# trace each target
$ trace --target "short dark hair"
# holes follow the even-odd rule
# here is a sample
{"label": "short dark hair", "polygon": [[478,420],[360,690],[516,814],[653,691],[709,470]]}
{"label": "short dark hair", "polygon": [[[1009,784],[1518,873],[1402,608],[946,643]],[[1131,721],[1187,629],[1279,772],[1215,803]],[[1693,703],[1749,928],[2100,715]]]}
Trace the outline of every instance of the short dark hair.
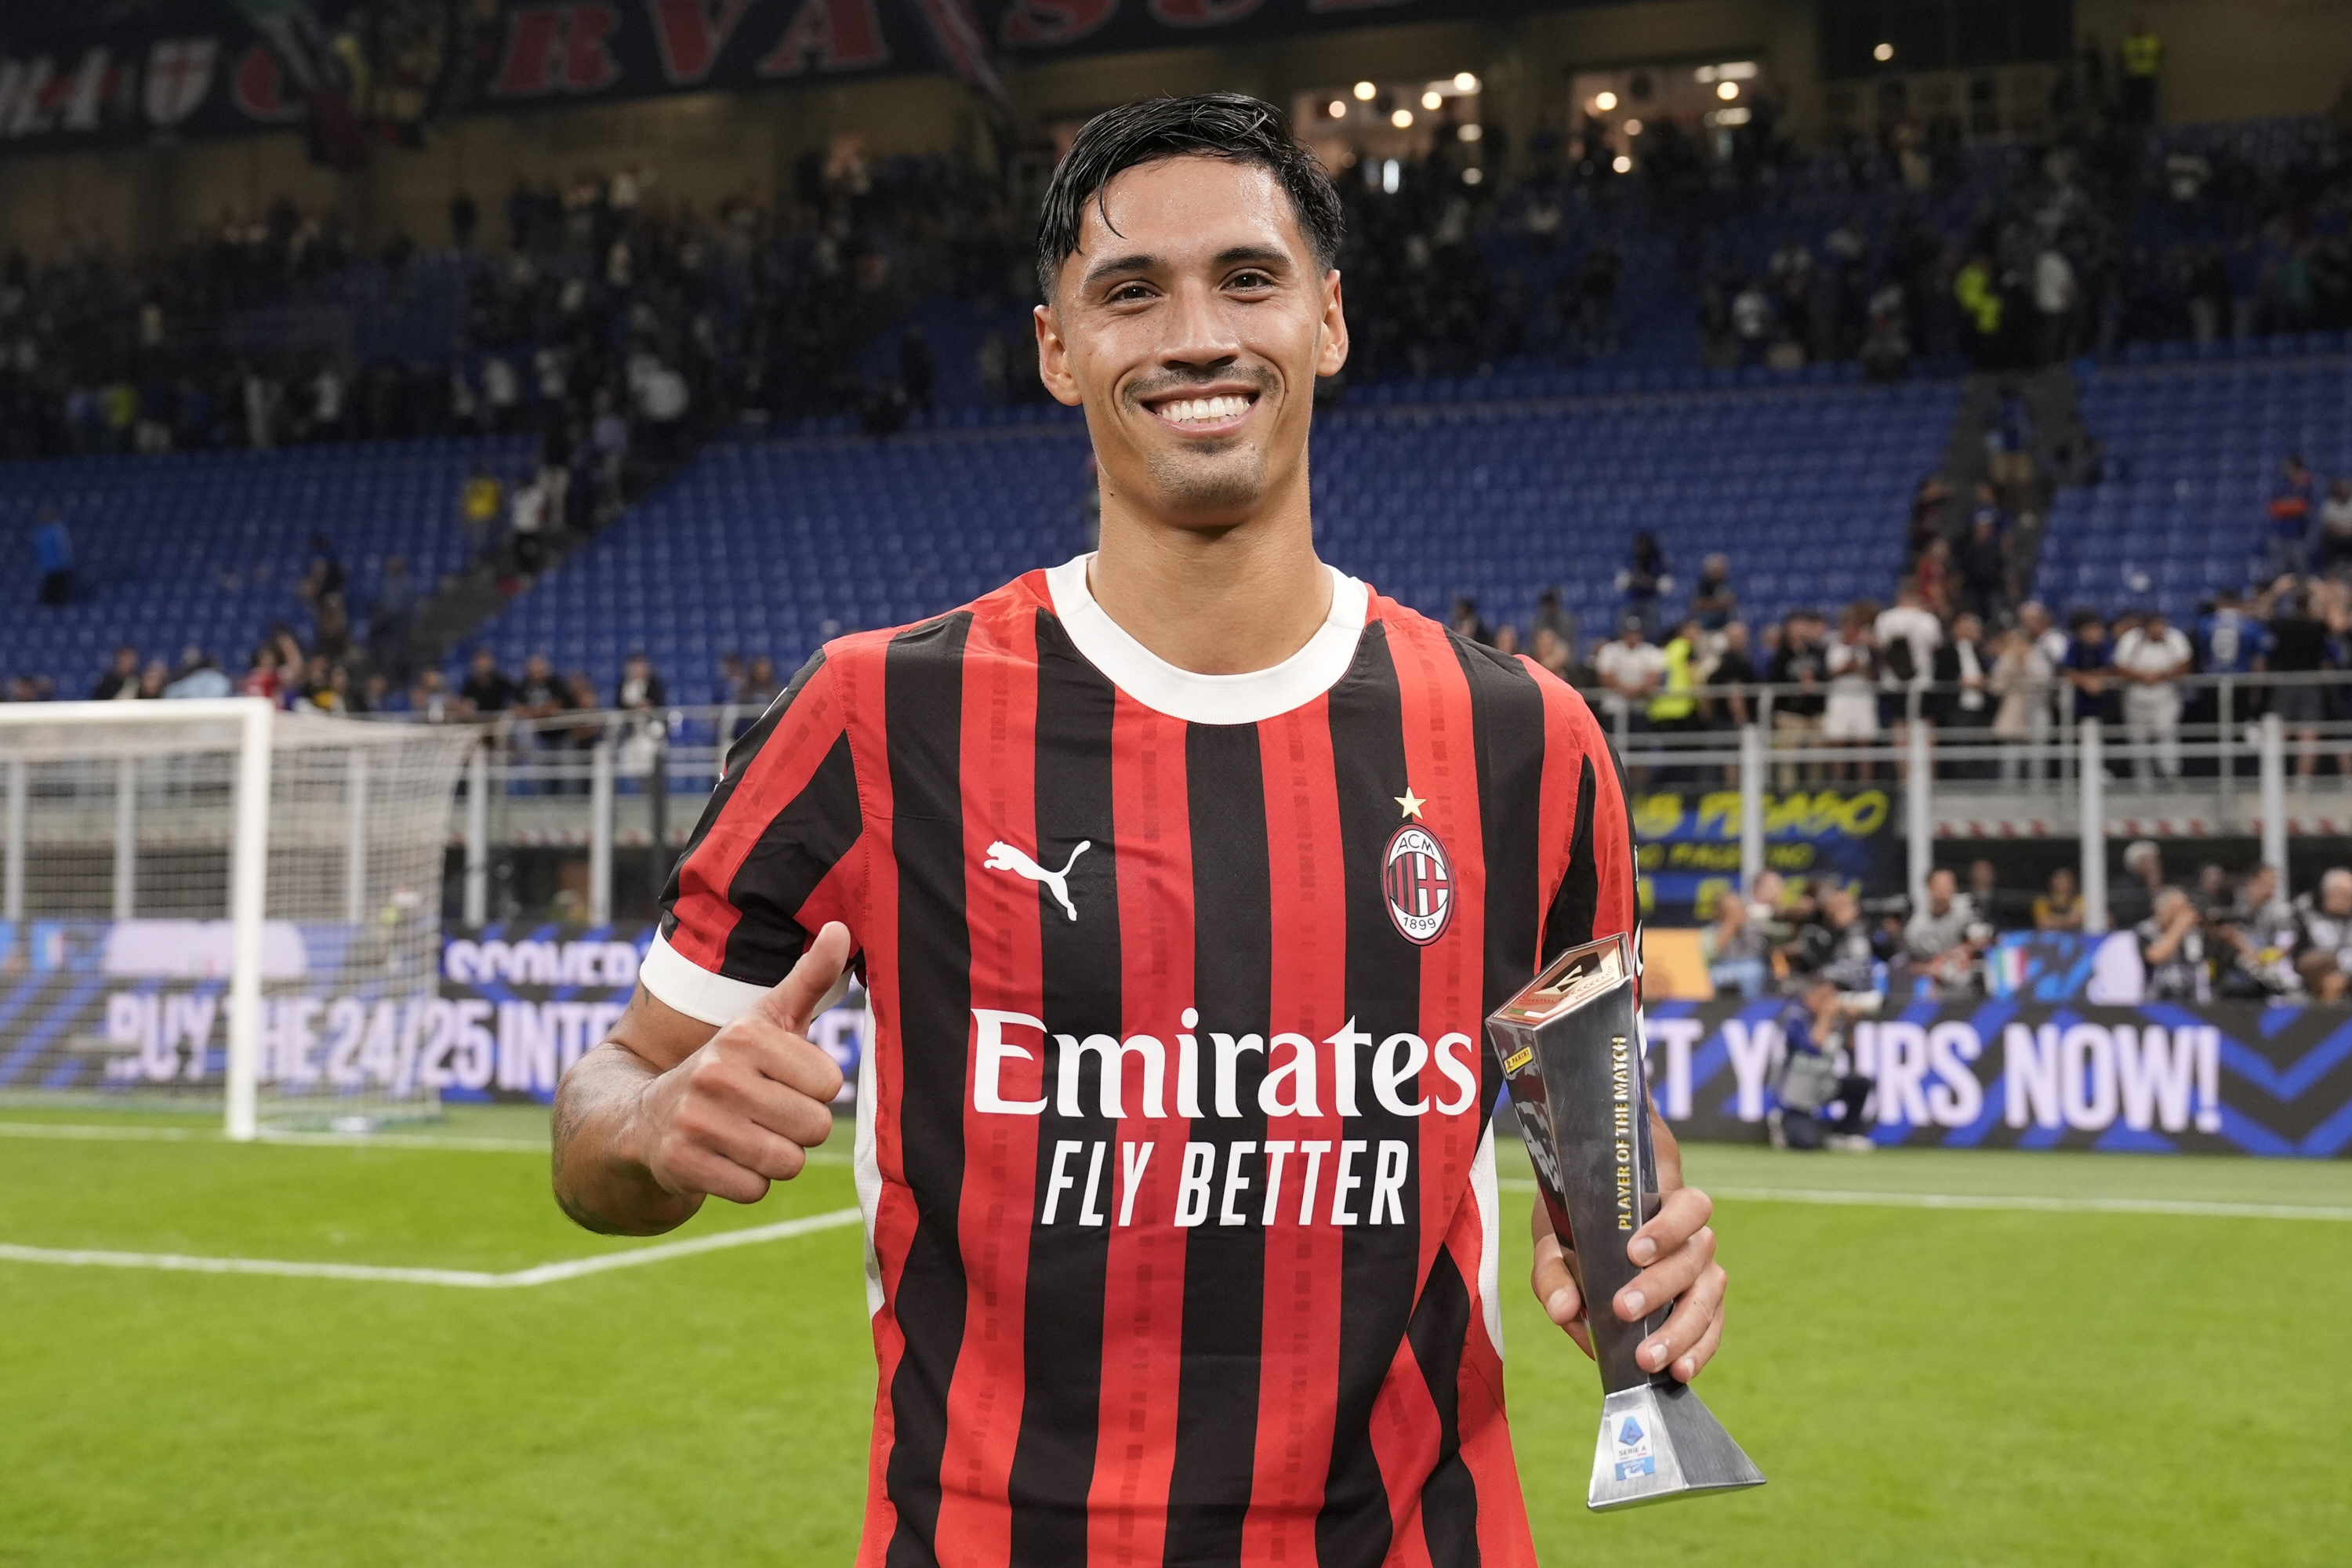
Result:
{"label": "short dark hair", "polygon": [[1283,185],[1320,270],[1333,267],[1345,234],[1339,197],[1315,155],[1294,138],[1287,118],[1275,106],[1240,93],[1216,92],[1141,100],[1104,111],[1087,121],[1051,178],[1041,210],[1036,266],[1041,294],[1050,301],[1062,263],[1077,251],[1084,208],[1119,173],[1145,163],[1180,156],[1205,156],[1264,167]]}

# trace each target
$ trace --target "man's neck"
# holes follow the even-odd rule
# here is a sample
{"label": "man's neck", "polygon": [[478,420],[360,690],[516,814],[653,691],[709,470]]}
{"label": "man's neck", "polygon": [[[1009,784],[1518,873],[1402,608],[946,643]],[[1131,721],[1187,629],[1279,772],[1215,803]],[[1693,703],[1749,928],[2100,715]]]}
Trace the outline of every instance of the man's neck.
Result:
{"label": "man's neck", "polygon": [[1126,514],[1105,499],[1100,548],[1089,571],[1088,590],[1112,620],[1154,655],[1181,669],[1205,675],[1244,674],[1276,666],[1304,647],[1329,614],[1333,590],[1329,573],[1315,554],[1306,506],[1263,513],[1221,531],[1194,530]]}

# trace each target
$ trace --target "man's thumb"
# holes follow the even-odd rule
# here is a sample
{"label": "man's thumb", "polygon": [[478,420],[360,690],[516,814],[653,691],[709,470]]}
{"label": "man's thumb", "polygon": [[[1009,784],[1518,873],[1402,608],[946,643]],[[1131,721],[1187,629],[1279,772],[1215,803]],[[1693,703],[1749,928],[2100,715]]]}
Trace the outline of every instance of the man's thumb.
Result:
{"label": "man's thumb", "polygon": [[845,971],[854,948],[848,927],[835,921],[824,925],[807,947],[793,969],[756,1004],[754,1010],[769,1022],[804,1037],[810,1022],[827,1005]]}

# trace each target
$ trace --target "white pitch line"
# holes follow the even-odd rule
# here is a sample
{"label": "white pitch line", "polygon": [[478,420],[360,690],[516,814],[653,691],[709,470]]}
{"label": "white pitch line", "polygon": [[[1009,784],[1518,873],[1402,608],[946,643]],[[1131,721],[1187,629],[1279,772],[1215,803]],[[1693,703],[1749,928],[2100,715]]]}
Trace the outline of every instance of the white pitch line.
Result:
{"label": "white pitch line", "polygon": [[861,1211],[849,1208],[742,1229],[728,1231],[610,1254],[545,1264],[509,1273],[87,1249],[52,1249],[0,1243],[0,1262],[315,1279],[477,1289],[525,1288],[566,1281],[592,1275],[860,1224]]}
{"label": "white pitch line", "polygon": [[[1712,1197],[1746,1201],[1864,1206],[2065,1213],[2112,1213],[2213,1217],[2243,1217],[2352,1223],[2352,1207],[2276,1205],[2120,1197],[2072,1197],[1887,1193],[1843,1190],[1726,1187],[1708,1186]],[[1532,1181],[1508,1180],[1497,1184],[1504,1190],[1532,1193],[1538,1189]]]}
{"label": "white pitch line", "polygon": [[[367,1148],[532,1153],[545,1157],[551,1145],[543,1140],[507,1139],[453,1134],[344,1133],[274,1131],[264,1128],[257,1142],[295,1146]],[[9,1122],[0,1121],[0,1136],[43,1140],[115,1142],[226,1142],[219,1129],[163,1126]],[[846,1164],[850,1156],[832,1149],[805,1150],[807,1163],[813,1164]]]}

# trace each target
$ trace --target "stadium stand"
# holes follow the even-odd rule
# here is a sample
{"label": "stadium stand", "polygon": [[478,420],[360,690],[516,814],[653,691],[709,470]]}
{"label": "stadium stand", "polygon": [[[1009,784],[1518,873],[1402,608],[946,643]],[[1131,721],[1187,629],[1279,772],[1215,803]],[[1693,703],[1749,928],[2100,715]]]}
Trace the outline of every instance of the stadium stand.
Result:
{"label": "stadium stand", "polygon": [[457,502],[462,482],[478,463],[511,471],[527,462],[534,443],[512,437],[451,437],[419,441],[126,458],[100,456],[0,464],[0,531],[19,541],[51,507],[70,532],[79,591],[69,605],[23,609],[0,621],[0,665],[10,676],[49,682],[59,697],[85,697],[119,644],[129,643],[175,669],[183,649],[194,646],[216,657],[234,680],[272,623],[310,624],[310,610],[299,595],[314,533],[323,532],[341,555],[346,604],[363,609],[380,591],[384,561],[401,555],[414,579],[425,584],[462,563],[466,551]]}
{"label": "stadium stand", "polygon": [[[1706,552],[1732,552],[1750,612],[1776,616],[1791,606],[1882,592],[1903,564],[1905,511],[1912,484],[1938,457],[1958,394],[1954,383],[1926,383],[1893,389],[1832,388],[1329,413],[1318,425],[1316,495],[1321,547],[1334,561],[1399,599],[1436,614],[1465,594],[1504,618],[1524,618],[1547,585],[1589,626],[1605,629],[1616,599],[1612,582],[1633,531],[1652,531],[1689,578]],[[1084,550],[1085,437],[1072,420],[983,435],[724,443],[489,623],[481,638],[509,669],[538,652],[609,689],[627,651],[642,646],[681,696],[730,648],[796,662],[835,630],[916,620],[984,592],[1011,574]]]}
{"label": "stadium stand", "polygon": [[2036,592],[2053,605],[2153,603],[2178,619],[2218,590],[2241,588],[2263,575],[2270,525],[2264,510],[2285,456],[2299,455],[2326,480],[2352,471],[2352,367],[2333,357],[2278,362],[2247,361],[2208,368],[2107,372],[2085,378],[2083,416],[2107,446],[2107,473],[2096,487],[2060,491],[2050,516]]}

